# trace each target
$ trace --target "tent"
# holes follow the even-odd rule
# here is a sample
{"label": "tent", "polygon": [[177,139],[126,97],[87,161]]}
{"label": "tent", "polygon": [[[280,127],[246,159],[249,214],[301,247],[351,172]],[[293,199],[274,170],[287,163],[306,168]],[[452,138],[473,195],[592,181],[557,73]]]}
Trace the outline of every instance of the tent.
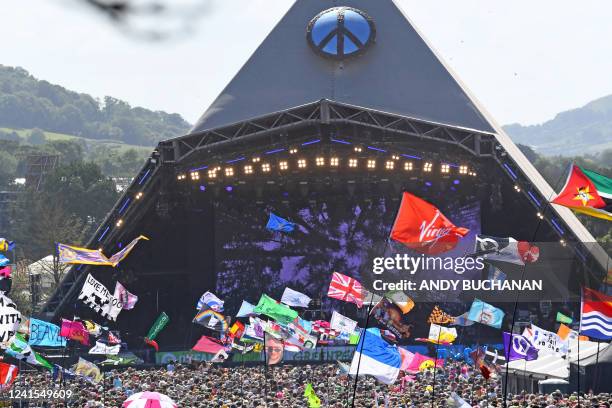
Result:
{"label": "tent", "polygon": [[[580,366],[577,361],[570,362],[570,389],[575,390],[579,389],[586,390],[592,389],[596,393],[606,392],[608,393],[612,392],[612,347],[606,343],[599,343],[599,353],[592,354],[584,359],[581,354]],[[578,388],[578,381],[580,385]]]}

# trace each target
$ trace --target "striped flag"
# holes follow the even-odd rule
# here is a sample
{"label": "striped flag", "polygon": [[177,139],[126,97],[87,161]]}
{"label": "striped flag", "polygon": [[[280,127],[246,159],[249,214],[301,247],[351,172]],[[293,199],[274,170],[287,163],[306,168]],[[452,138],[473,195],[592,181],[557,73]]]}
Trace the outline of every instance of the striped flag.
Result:
{"label": "striped flag", "polygon": [[612,297],[600,292],[587,288],[583,288],[581,307],[581,316],[579,333],[588,337],[603,340],[612,340]]}

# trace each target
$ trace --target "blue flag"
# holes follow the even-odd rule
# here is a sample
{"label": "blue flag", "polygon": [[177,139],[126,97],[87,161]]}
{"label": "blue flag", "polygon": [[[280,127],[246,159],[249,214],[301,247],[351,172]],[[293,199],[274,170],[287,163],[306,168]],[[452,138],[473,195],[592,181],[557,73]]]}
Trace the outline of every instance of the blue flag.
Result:
{"label": "blue flag", "polygon": [[294,231],[296,225],[295,224],[272,213],[270,213],[269,219],[266,228],[273,231],[286,232],[290,232]]}
{"label": "blue flag", "polygon": [[475,299],[468,313],[467,319],[473,321],[487,325],[500,329],[505,314],[502,310],[482,301],[479,299]]}
{"label": "blue flag", "polygon": [[0,255],[0,266],[5,266],[9,264],[10,262],[8,258],[1,254]]}
{"label": "blue flag", "polygon": [[60,336],[60,327],[54,324],[33,318],[30,318],[30,332],[28,344],[35,346],[60,347],[66,347],[66,338]]}

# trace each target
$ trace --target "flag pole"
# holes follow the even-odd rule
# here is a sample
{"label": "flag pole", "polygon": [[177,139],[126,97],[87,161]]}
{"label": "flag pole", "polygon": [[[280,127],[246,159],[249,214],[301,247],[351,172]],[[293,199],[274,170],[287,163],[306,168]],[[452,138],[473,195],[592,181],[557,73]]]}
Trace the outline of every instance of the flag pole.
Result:
{"label": "flag pole", "polygon": [[[355,377],[355,381],[353,389],[353,396],[351,406],[353,408],[355,407],[355,402],[356,394],[358,379],[359,370],[361,359],[364,344],[368,325],[369,323],[371,304],[372,303],[374,294],[372,292],[368,306],[366,319],[365,326],[363,332],[363,336],[360,340],[361,346],[361,350],[359,354],[358,362]],[[358,342],[357,348],[360,346]],[[350,374],[350,367],[349,369],[349,376]]]}

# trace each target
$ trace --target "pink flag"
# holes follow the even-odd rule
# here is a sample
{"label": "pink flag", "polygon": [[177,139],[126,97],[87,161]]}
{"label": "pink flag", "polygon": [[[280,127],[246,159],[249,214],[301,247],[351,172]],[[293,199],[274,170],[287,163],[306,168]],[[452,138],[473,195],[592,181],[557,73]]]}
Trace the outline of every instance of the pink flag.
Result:
{"label": "pink flag", "polygon": [[11,278],[12,268],[10,265],[9,266],[1,267],[0,270],[0,277],[5,278]]}
{"label": "pink flag", "polygon": [[213,354],[215,354],[225,349],[225,347],[217,341],[217,340],[207,336],[202,336],[200,339],[192,349],[195,351]]}
{"label": "pink flag", "polygon": [[138,296],[135,295],[129,292],[121,283],[117,281],[115,286],[114,297],[120,301],[123,305],[122,309],[128,310],[133,309],[135,305],[138,300]]}
{"label": "pink flag", "polygon": [[81,344],[89,346],[90,345],[89,338],[89,334],[85,327],[82,323],[68,320],[62,318],[62,322],[60,332],[60,336],[65,337],[72,340],[79,341]]}
{"label": "pink flag", "polygon": [[406,349],[402,347],[398,347],[399,353],[400,351],[401,363],[400,370],[404,371],[408,371],[408,367],[409,368],[411,363],[414,358],[414,353],[412,353]]}
{"label": "pink flag", "polygon": [[[434,359],[430,357],[423,355],[419,353],[415,353],[412,360],[406,370],[408,372],[412,373],[416,373],[420,371],[421,365],[427,361],[430,361],[433,365]],[[443,367],[444,359],[437,359],[435,363],[437,367]]]}

